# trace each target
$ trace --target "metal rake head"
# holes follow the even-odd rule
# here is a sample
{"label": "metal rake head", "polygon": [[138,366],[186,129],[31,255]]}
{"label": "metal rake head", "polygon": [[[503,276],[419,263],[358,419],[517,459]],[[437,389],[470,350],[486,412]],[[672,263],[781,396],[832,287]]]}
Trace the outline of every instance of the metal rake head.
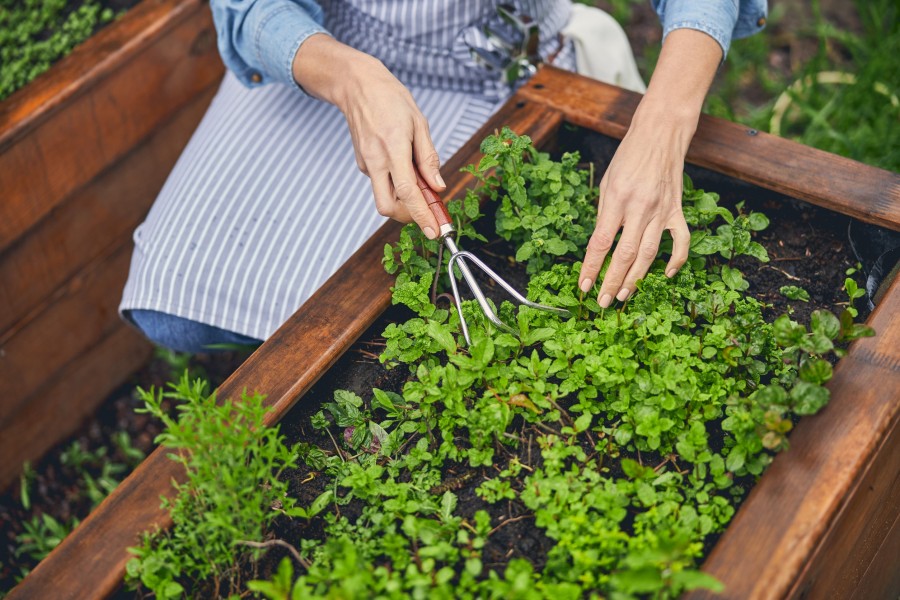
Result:
{"label": "metal rake head", "polygon": [[468,326],[462,311],[462,301],[457,280],[454,274],[454,266],[458,266],[468,286],[488,320],[498,328],[516,336],[520,335],[518,329],[504,322],[497,314],[484,294],[469,267],[469,262],[478,268],[508,292],[515,300],[524,305],[537,309],[555,313],[565,316],[572,316],[567,309],[540,304],[529,300],[476,256],[469,252],[460,250],[451,238],[447,237],[443,240],[452,253],[448,267],[452,291],[459,316],[462,329],[467,345],[471,345],[471,339],[469,333]]}

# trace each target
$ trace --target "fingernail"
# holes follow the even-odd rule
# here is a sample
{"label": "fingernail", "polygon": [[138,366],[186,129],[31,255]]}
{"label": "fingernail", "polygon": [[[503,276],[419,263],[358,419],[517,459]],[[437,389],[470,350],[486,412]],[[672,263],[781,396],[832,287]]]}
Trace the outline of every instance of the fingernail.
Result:
{"label": "fingernail", "polygon": [[446,185],[442,177],[438,171],[435,175],[435,178],[438,184],[442,187],[446,187]]}
{"label": "fingernail", "polygon": [[580,286],[580,290],[585,293],[587,293],[590,289],[591,288],[593,283],[592,279],[588,278],[584,278],[581,282]]}
{"label": "fingernail", "polygon": [[431,227],[427,226],[423,228],[424,235],[425,234],[428,239],[434,239],[435,237],[435,232]]}
{"label": "fingernail", "polygon": [[666,271],[666,276],[670,278],[674,277],[677,272],[677,270],[673,268],[670,269]]}
{"label": "fingernail", "polygon": [[609,294],[604,294],[601,298],[599,302],[599,304],[603,309],[607,308],[611,304],[612,298]]}
{"label": "fingernail", "polygon": [[621,301],[625,301],[627,298],[629,294],[629,290],[626,288],[622,288],[616,296],[617,300]]}

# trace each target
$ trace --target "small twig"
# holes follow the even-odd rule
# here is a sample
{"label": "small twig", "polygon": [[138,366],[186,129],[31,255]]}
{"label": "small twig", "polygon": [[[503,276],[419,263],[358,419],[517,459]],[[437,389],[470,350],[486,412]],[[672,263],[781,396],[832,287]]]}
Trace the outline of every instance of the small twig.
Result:
{"label": "small twig", "polygon": [[574,426],[574,421],[566,410],[561,407],[558,403],[548,396],[547,399],[553,407],[557,409],[560,413],[568,422],[568,426]]}
{"label": "small twig", "polygon": [[297,549],[292,545],[285,541],[280,539],[275,539],[264,542],[258,542],[246,540],[238,540],[234,543],[257,548],[268,548],[272,546],[279,546],[287,549],[297,561],[301,565],[308,570],[311,566],[309,562],[301,556]]}
{"label": "small twig", "polygon": [[781,261],[800,261],[807,260],[807,258],[805,257],[776,257],[771,259],[772,262]]}
{"label": "small twig", "polygon": [[460,526],[463,527],[471,532],[476,535],[478,534],[477,530],[474,527],[464,520],[460,522]]}
{"label": "small twig", "polygon": [[555,430],[541,422],[535,422],[534,425],[535,426],[553,435],[559,436],[559,431]]}
{"label": "small twig", "polygon": [[534,518],[534,515],[521,515],[521,516],[508,519],[504,521],[494,528],[488,533],[488,538],[501,528],[510,523],[520,521],[525,519]]}
{"label": "small twig", "polygon": [[341,458],[342,462],[347,462],[335,439],[328,428],[326,428],[326,432],[331,440],[334,446],[339,457]]}
{"label": "small twig", "polygon": [[781,269],[771,265],[765,264],[762,266],[779,272],[789,279],[795,281],[804,281],[803,279],[792,275]]}

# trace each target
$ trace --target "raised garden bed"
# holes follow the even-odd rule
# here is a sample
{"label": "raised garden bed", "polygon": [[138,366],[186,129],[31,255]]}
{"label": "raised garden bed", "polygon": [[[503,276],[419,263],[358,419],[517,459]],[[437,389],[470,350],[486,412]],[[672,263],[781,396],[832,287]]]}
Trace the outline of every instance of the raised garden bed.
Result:
{"label": "raised garden bed", "polygon": [[[897,440],[894,434],[898,410],[897,332],[890,321],[900,306],[900,286],[894,285],[868,321],[880,335],[855,343],[834,372],[831,405],[818,416],[802,420],[791,438],[792,449],[775,460],[703,567],[725,583],[728,597],[784,597],[822,590],[856,591],[867,597],[897,588],[891,573],[877,568],[894,537],[887,535],[897,515]],[[278,421],[388,306],[390,280],[378,263],[385,243],[397,237],[397,227],[391,223],[378,232],[355,256],[218,391],[221,396],[237,397],[244,388],[264,393],[273,409],[267,421]],[[897,228],[900,223],[900,199],[897,176],[715,120],[705,118],[687,159],[693,163],[875,223]],[[155,524],[168,524],[156,500],[181,469],[158,450],[100,506],[98,510],[16,589],[11,596],[101,597],[112,593],[119,584],[127,557],[125,548],[135,543],[137,533]],[[638,99],[632,94],[547,68],[513,98],[448,165],[449,195],[456,195],[469,181],[455,170],[478,159],[477,140],[504,124],[531,136],[539,147],[548,147],[558,138],[564,121],[620,138]],[[883,386],[876,390],[867,384],[877,377]]]}
{"label": "raised garden bed", "polygon": [[25,461],[35,461],[60,440],[75,431],[104,398],[150,357],[151,346],[119,320],[116,309],[132,249],[131,233],[141,221],[213,95],[224,70],[215,48],[215,34],[208,6],[199,0],[145,0],[102,30],[24,88],[0,102],[0,258],[0,438],[0,490],[17,477]]}

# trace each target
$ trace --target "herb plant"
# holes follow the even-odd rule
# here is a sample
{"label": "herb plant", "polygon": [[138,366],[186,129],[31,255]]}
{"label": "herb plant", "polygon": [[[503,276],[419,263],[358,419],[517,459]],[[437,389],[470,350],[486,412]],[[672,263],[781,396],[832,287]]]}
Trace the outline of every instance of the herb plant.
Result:
{"label": "herb plant", "polygon": [[0,3],[0,64],[4,65],[0,73],[0,101],[48,69],[52,63],[69,53],[72,49],[90,36],[99,25],[111,21],[115,15],[111,9],[102,7],[98,0],[84,0],[73,10],[68,9],[69,2],[65,0],[31,0],[17,1],[5,0]]}
{"label": "herb plant", "polygon": [[[238,400],[218,403],[201,380],[190,381],[186,375],[168,391],[139,390],[147,412],[162,420],[167,429],[156,440],[174,451],[168,456],[183,465],[188,476],[185,483],[175,484],[176,496],[163,502],[174,522],[169,530],[146,534],[140,547],[131,549],[136,556],[127,564],[127,579],[133,584],[139,582],[161,599],[183,597],[186,584],[209,581],[213,588],[212,597],[241,591],[240,565],[259,554],[256,545],[262,542],[265,527],[278,515],[295,508],[286,494],[287,484],[279,479],[282,471],[295,465],[296,453],[285,445],[277,429],[263,427],[264,409],[260,395],[245,395]],[[163,397],[180,401],[178,419],[171,418],[162,406]]]}
{"label": "herb plant", "polygon": [[[696,587],[720,590],[721,584],[697,569],[706,545],[727,526],[750,481],[761,474],[776,452],[785,450],[795,418],[817,412],[828,400],[827,382],[845,343],[873,332],[850,315],[815,311],[808,326],[782,316],[770,324],[763,317],[763,303],[744,293],[750,285],[733,262],[741,254],[768,261],[765,249],[752,238],[769,223],[762,213],[720,206],[717,196],[684,183],[684,211],[693,229],[690,259],[677,276],[667,279],[658,260],[627,304],[605,310],[577,290],[578,256],[595,219],[590,171],[579,169],[577,153],[556,161],[532,148],[528,139],[506,129],[483,142],[484,160],[469,169],[479,186],[451,208],[463,237],[474,237],[479,195],[496,200],[498,235],[530,250],[519,253],[529,273],[528,296],[534,301],[569,308],[571,318],[500,302],[501,318],[517,322],[520,337],[491,329],[472,300],[462,310],[481,325],[471,329],[472,345],[466,348],[455,311],[444,308],[433,277],[438,265],[437,244],[409,225],[396,243],[385,248],[384,267],[397,275],[392,300],[410,309],[410,319],[387,326],[381,361],[410,375],[399,391],[375,389],[363,396],[339,389],[309,421],[329,441],[321,447],[306,441],[292,450],[313,476],[325,479],[324,491],[307,506],[296,506],[272,480],[286,516],[317,522],[323,534],[283,540],[292,550],[271,579],[248,582],[247,588],[270,599],[357,597],[488,598],[674,597]],[[497,541],[505,526],[526,520],[546,544],[531,553]],[[253,510],[258,523],[271,521],[255,496],[248,507],[230,508],[232,513]],[[164,546],[165,565],[180,564],[175,549]],[[295,455],[282,449],[272,453],[289,466]],[[258,473],[241,481],[251,488],[265,478]],[[167,567],[168,587],[184,572]],[[282,468],[273,462],[264,470],[266,477]],[[147,543],[141,558],[147,565],[152,551]],[[249,534],[227,531],[231,539]]]}

